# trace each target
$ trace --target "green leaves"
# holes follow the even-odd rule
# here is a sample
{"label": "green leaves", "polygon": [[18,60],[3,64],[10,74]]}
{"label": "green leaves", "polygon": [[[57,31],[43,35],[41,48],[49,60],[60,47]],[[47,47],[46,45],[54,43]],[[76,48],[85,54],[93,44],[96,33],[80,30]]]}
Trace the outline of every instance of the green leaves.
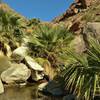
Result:
{"label": "green leaves", "polygon": [[[93,99],[97,92],[97,90],[100,94],[100,45],[99,41],[93,38],[94,37],[89,37],[89,49],[87,50],[87,54],[78,54],[69,50],[68,49],[66,54],[75,59],[76,63],[75,62],[70,64],[70,65],[66,67],[66,71],[65,69],[63,75],[65,79],[65,87],[68,92],[69,90],[69,93],[73,93],[73,94],[77,95],[77,99],[81,100],[82,99],[89,100]],[[99,91],[98,89],[99,87]]]}

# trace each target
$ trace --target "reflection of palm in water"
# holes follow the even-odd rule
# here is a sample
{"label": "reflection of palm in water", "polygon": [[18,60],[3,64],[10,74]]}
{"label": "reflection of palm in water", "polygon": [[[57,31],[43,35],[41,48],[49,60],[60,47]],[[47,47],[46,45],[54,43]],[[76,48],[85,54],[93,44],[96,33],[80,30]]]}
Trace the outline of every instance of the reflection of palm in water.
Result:
{"label": "reflection of palm in water", "polygon": [[19,87],[20,86],[12,87],[6,87],[5,92],[4,94],[0,95],[0,100],[61,100],[63,99],[59,99],[54,97],[49,96],[49,97],[42,94],[43,93],[38,92],[37,86],[33,84],[33,86]]}

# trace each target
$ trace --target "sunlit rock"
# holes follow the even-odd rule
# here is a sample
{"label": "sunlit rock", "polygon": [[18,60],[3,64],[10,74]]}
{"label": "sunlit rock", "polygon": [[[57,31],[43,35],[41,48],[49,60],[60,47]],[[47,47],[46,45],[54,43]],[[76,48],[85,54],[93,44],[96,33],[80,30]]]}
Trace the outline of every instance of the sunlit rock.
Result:
{"label": "sunlit rock", "polygon": [[30,77],[31,73],[30,69],[26,68],[28,67],[23,64],[12,64],[12,67],[9,68],[3,72],[2,71],[1,77],[2,81],[9,84],[10,83],[19,83],[24,82]]}
{"label": "sunlit rock", "polygon": [[43,82],[45,83],[41,83],[38,87],[38,90],[41,91],[43,91],[47,85],[49,83],[47,82]]}
{"label": "sunlit rock", "polygon": [[28,47],[22,47],[24,46],[20,47],[14,50],[11,57],[16,61],[22,61],[27,54],[28,50]]}
{"label": "sunlit rock", "polygon": [[30,57],[28,56],[26,56],[25,59],[25,61],[28,66],[31,70],[31,75],[33,80],[37,81],[43,79],[43,72],[44,70],[42,66],[41,66]]}

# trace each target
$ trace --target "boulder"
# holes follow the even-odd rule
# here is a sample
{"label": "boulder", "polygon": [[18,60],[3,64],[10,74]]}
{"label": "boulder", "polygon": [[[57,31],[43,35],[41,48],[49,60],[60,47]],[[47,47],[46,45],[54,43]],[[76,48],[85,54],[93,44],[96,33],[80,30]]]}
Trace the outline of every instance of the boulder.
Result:
{"label": "boulder", "polygon": [[65,94],[64,87],[64,81],[63,77],[57,76],[54,78],[54,80],[48,82],[48,83],[43,90],[43,92],[48,93],[54,96],[61,96]]}
{"label": "boulder", "polygon": [[0,93],[1,95],[4,91],[4,87],[0,78]]}
{"label": "boulder", "polygon": [[[86,26],[84,27],[83,31],[83,35],[87,36],[87,39],[89,35],[91,35],[95,37],[96,39],[100,40],[100,22],[88,22]],[[85,38],[86,38],[86,37],[85,36]]]}
{"label": "boulder", "polygon": [[30,77],[31,73],[30,69],[26,68],[28,67],[23,64],[12,64],[12,67],[9,68],[3,72],[2,71],[1,77],[2,81],[9,84],[10,83],[20,83],[24,82]]}
{"label": "boulder", "polygon": [[37,81],[43,79],[43,71],[44,71],[43,67],[42,67],[30,57],[28,56],[26,56],[25,59],[25,61],[28,66],[31,70],[32,81],[33,80]]}
{"label": "boulder", "polygon": [[23,60],[27,54],[28,50],[28,47],[27,47],[22,46],[14,50],[11,56],[15,61],[19,61],[19,62]]}
{"label": "boulder", "polygon": [[73,46],[73,50],[74,49],[76,53],[81,53],[85,51],[86,49],[85,43],[83,39],[83,36],[81,35],[79,35],[75,37],[74,40],[73,39],[71,43],[70,44],[71,49]]}
{"label": "boulder", "polygon": [[56,96],[60,96],[64,94],[63,85],[58,82],[57,82],[53,80],[54,81],[50,81],[48,84],[48,86],[47,84],[44,90],[44,92],[50,93],[51,95]]}
{"label": "boulder", "polygon": [[37,71],[43,71],[44,70],[43,67],[41,67],[37,62],[36,63],[34,59],[28,56],[27,57],[26,55],[25,60],[29,67],[30,68]]}

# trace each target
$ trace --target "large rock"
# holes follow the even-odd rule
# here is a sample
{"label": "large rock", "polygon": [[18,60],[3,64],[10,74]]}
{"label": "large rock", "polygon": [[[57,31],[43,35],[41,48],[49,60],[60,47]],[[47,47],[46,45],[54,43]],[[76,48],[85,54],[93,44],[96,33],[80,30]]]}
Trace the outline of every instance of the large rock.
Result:
{"label": "large rock", "polygon": [[43,92],[48,93],[49,93],[54,96],[61,96],[65,94],[64,87],[64,79],[62,77],[58,76],[56,77],[55,78],[55,79],[51,81],[47,82],[49,83],[45,85],[47,86],[43,87],[45,88],[40,90],[43,90]]}
{"label": "large rock", "polygon": [[26,68],[28,67],[23,64],[12,64],[12,67],[9,68],[3,72],[2,71],[1,77],[2,81],[9,84],[10,83],[14,83],[18,82],[19,83],[24,82],[30,77],[31,73],[30,69]]}
{"label": "large rock", "polygon": [[1,95],[4,91],[4,89],[1,79],[0,80],[0,93]]}
{"label": "large rock", "polygon": [[100,22],[88,22],[86,26],[85,26],[83,30],[83,35],[84,33],[86,37],[87,35],[87,39],[89,35],[91,35],[98,39],[99,41],[100,39]]}
{"label": "large rock", "polygon": [[93,0],[75,0],[75,3],[81,3],[81,5],[85,8],[89,7],[91,4]]}
{"label": "large rock", "polygon": [[85,43],[83,39],[83,36],[81,35],[77,35],[79,36],[76,36],[74,40],[70,43],[70,47],[74,49],[76,53],[81,53],[85,51],[86,49]]}
{"label": "large rock", "polygon": [[25,57],[26,55],[27,57],[28,47],[27,47],[22,46],[14,50],[11,57],[16,61],[22,61]]}
{"label": "large rock", "polygon": [[34,59],[28,56],[26,56],[25,59],[26,62],[31,69],[38,71],[43,71],[44,70],[43,67],[41,67],[38,63],[34,61]]}
{"label": "large rock", "polygon": [[44,71],[43,67],[42,67],[30,57],[28,56],[26,56],[25,59],[25,61],[28,66],[31,70],[31,75],[33,80],[37,81],[43,79],[43,71]]}
{"label": "large rock", "polygon": [[60,83],[55,81],[51,81],[47,84],[49,85],[46,85],[45,89],[42,91],[47,92],[55,96],[59,96],[64,95],[63,85]]}

